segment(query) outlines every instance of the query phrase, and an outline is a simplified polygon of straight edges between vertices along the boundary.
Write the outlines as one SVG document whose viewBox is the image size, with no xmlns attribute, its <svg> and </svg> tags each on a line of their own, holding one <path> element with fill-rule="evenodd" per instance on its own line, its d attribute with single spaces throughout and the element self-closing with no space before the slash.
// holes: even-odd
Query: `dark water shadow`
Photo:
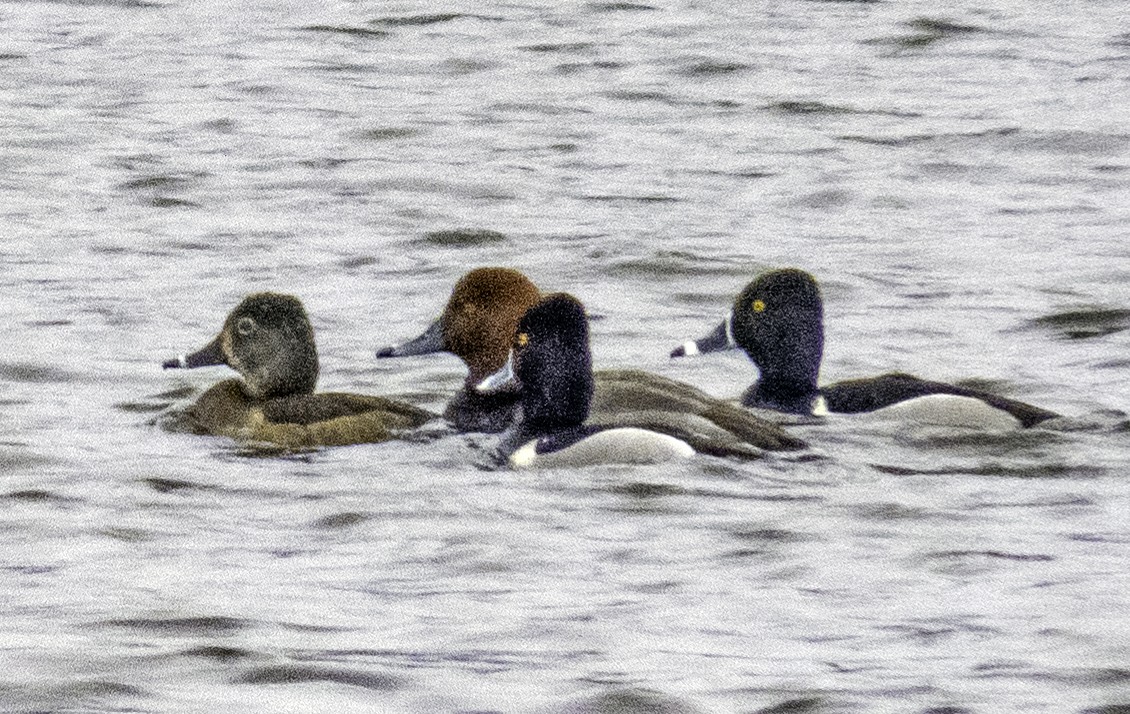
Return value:
<svg viewBox="0 0 1130 714">
<path fill-rule="evenodd" d="M 813 100 L 780 100 L 766 105 L 765 109 L 790 115 L 805 116 L 825 116 L 846 115 L 869 116 L 887 116 L 903 118 L 915 118 L 923 116 L 918 112 L 905 112 L 892 110 L 860 109 L 843 105 L 831 104 Z"/>
<path fill-rule="evenodd" d="M 427 233 L 421 238 L 413 242 L 419 245 L 439 247 L 467 248 L 504 243 L 508 241 L 507 236 L 501 232 L 489 229 L 477 228 L 458 228 L 452 229 L 432 231 Z"/>
<path fill-rule="evenodd" d="M 108 699 L 151 697 L 153 694 L 138 686 L 117 681 L 101 679 L 93 679 L 64 684 L 51 688 L 49 695 L 52 699 L 58 700 L 62 708 L 55 711 L 79 711 L 71 708 L 78 702 L 83 702 L 90 706 L 89 711 L 99 710 L 110 711 L 134 711 L 133 707 L 113 708 L 92 707 L 91 702 L 101 702 Z M 63 702 L 70 702 L 69 706 Z"/>
<path fill-rule="evenodd" d="M 357 135 L 358 139 L 369 141 L 391 141 L 415 137 L 423 133 L 420 129 L 409 127 L 378 127 L 359 132 Z"/>
<path fill-rule="evenodd" d="M 1130 703 L 1125 703 L 1121 704 L 1106 704 L 1081 710 L 1079 714 L 1130 714 Z"/>
<path fill-rule="evenodd" d="M 65 370 L 55 366 L 31 363 L 15 362 L 0 362 L 0 380 L 22 383 L 44 384 L 49 383 L 69 383 L 82 381 L 83 377 L 78 373 Z"/>
<path fill-rule="evenodd" d="M 639 3 L 619 1 L 621 2 L 590 2 L 585 5 L 586 9 L 596 13 L 633 12 L 646 12 L 659 11 L 660 7 Z"/>
<path fill-rule="evenodd" d="M 233 678 L 233 683 L 258 685 L 301 684 L 316 682 L 325 682 L 348 685 L 378 691 L 390 692 L 404 688 L 408 682 L 407 678 L 390 674 L 353 669 L 335 668 L 295 663 L 285 663 L 255 667 Z"/>
<path fill-rule="evenodd" d="M 688 251 L 678 251 L 658 250 L 649 255 L 616 259 L 598 268 L 601 273 L 611 278 L 635 278 L 677 280 L 687 277 L 704 276 L 729 276 L 744 278 L 757 273 L 759 266 L 751 266 L 748 259 L 729 259 L 710 256 Z"/>
<path fill-rule="evenodd" d="M 899 50 L 917 50 L 926 48 L 944 40 L 976 34 L 990 32 L 985 28 L 936 18 L 920 17 L 903 23 L 911 32 L 899 35 L 875 38 L 861 41 L 864 45 L 884 46 Z"/>
<path fill-rule="evenodd" d="M 339 530 L 349 528 L 364 522 L 373 518 L 373 514 L 353 511 L 345 511 L 324 516 L 314 520 L 311 524 L 312 528 L 323 530 Z"/>
<path fill-rule="evenodd" d="M 1018 464 L 1012 462 L 1002 463 L 988 463 L 946 466 L 933 468 L 920 468 L 874 463 L 870 466 L 880 473 L 901 476 L 954 476 L 959 475 L 1000 477 L 1026 479 L 1091 479 L 1103 477 L 1110 473 L 1109 469 L 1092 465 L 1080 464 L 1054 463 Z"/>
<path fill-rule="evenodd" d="M 386 30 L 352 26 L 345 26 L 316 24 L 302 27 L 297 29 L 306 32 L 343 35 L 352 38 L 367 39 L 380 39 L 390 37 L 393 33 Z"/>
<path fill-rule="evenodd" d="M 459 20 L 468 19 L 493 22 L 502 22 L 507 19 L 503 17 L 463 13 L 449 13 L 419 14 L 413 15 L 387 16 L 371 20 L 368 24 L 389 27 L 420 27 L 447 23 Z"/>
<path fill-rule="evenodd" d="M 1090 307 L 1053 313 L 1029 320 L 1024 327 L 1050 331 L 1062 339 L 1079 340 L 1101 337 L 1130 329 L 1130 309 L 1118 308 Z"/>
<path fill-rule="evenodd" d="M 615 690 L 583 698 L 556 708 L 548 709 L 553 714 L 702 714 L 703 711 L 684 700 L 653 689 L 635 688 Z"/>
<path fill-rule="evenodd" d="M 675 74 L 692 79 L 699 79 L 745 72 L 754 68 L 750 65 L 745 63 L 707 58 L 698 58 L 684 63 L 675 70 Z"/>
<path fill-rule="evenodd" d="M 64 505 L 68 504 L 85 503 L 84 499 L 68 496 L 47 489 L 30 488 L 14 490 L 0 495 L 0 499 L 14 503 Z"/>
<path fill-rule="evenodd" d="M 212 637 L 233 635 L 254 625 L 253 621 L 227 616 L 198 616 L 194 617 L 117 618 L 93 623 L 89 626 L 99 628 L 118 628 L 140 630 L 156 635 L 173 636 L 183 636 L 187 635 Z"/>
<path fill-rule="evenodd" d="M 182 657 L 199 658 L 226 664 L 232 664 L 251 659 L 260 658 L 266 656 L 253 650 L 227 645 L 202 645 L 187 649 L 179 653 Z"/>
<path fill-rule="evenodd" d="M 32 451 L 26 448 L 28 444 L 18 443 L 0 443 L 0 466 L 0 473 L 11 472 L 23 473 L 41 466 L 60 462 L 59 459 Z"/>
<path fill-rule="evenodd" d="M 752 714 L 820 714 L 838 710 L 830 707 L 832 703 L 827 697 L 812 696 L 787 699 L 780 703 L 756 710 Z"/>
<path fill-rule="evenodd" d="M 210 484 L 196 482 L 187 480 L 163 477 L 146 477 L 138 480 L 154 491 L 161 494 L 180 493 L 180 494 L 199 491 L 204 492 L 211 492 L 225 490 L 220 487 Z"/>
</svg>

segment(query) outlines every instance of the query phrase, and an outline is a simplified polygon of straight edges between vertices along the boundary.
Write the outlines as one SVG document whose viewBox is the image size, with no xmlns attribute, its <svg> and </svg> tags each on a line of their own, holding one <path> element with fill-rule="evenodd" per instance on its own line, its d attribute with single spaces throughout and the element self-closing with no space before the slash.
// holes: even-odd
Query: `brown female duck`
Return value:
<svg viewBox="0 0 1130 714">
<path fill-rule="evenodd" d="M 193 368 L 225 364 L 239 373 L 242 379 L 227 379 L 206 390 L 186 412 L 188 423 L 199 433 L 226 436 L 242 441 L 263 442 L 293 448 L 381 442 L 395 437 L 398 432 L 419 426 L 436 416 L 415 406 L 380 397 L 336 392 L 314 393 L 319 367 L 312 326 L 300 301 L 293 296 L 266 292 L 247 296 L 228 316 L 219 335 L 200 351 L 164 362 L 163 368 Z"/>
</svg>

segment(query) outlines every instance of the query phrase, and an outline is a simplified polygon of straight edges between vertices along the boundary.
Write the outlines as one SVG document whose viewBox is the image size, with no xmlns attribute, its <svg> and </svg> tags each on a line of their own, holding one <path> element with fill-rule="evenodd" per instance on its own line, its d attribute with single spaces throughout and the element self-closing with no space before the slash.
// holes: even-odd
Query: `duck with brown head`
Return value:
<svg viewBox="0 0 1130 714">
<path fill-rule="evenodd" d="M 313 329 L 301 302 L 293 296 L 274 293 L 259 293 L 246 297 L 228 316 L 219 335 L 199 351 L 164 362 L 164 369 L 227 365 L 240 374 L 242 379 L 227 379 L 208 389 L 187 411 L 186 416 L 195 431 L 251 442 L 263 442 L 293 448 L 378 442 L 393 438 L 397 432 L 419 426 L 436 416 L 414 406 L 381 397 L 342 393 L 314 393 L 319 369 Z"/>
<path fill-rule="evenodd" d="M 459 279 L 440 318 L 418 337 L 400 345 L 380 348 L 375 355 L 384 358 L 448 351 L 454 353 L 466 363 L 469 373 L 462 389 L 449 404 L 444 414 L 461 431 L 500 432 L 514 423 L 519 399 L 514 393 L 478 393 L 474 388 L 483 378 L 499 369 L 506 361 L 519 320 L 542 297 L 538 289 L 523 273 L 505 268 L 477 268 Z M 634 426 L 662 432 L 685 441 L 700 453 L 741 458 L 757 458 L 763 450 L 802 449 L 805 442 L 736 405 L 713 398 L 687 384 L 636 369 L 596 370 L 589 422 L 603 425 Z"/>
<path fill-rule="evenodd" d="M 377 358 L 398 357 L 448 352 L 460 358 L 469 370 L 463 387 L 446 407 L 444 415 L 462 432 L 500 432 L 513 421 L 517 407 L 517 395 L 512 393 L 482 394 L 473 387 L 503 365 L 519 320 L 528 308 L 538 302 L 540 294 L 536 286 L 521 272 L 505 268 L 489 267 L 472 270 L 458 281 L 442 314 L 419 336 L 404 343 L 379 349 L 376 354 Z"/>
</svg>

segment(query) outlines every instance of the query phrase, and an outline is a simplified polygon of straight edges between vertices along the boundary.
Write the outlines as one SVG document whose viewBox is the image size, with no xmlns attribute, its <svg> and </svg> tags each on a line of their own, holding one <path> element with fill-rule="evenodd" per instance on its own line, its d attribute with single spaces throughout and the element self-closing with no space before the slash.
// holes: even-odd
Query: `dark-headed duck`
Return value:
<svg viewBox="0 0 1130 714">
<path fill-rule="evenodd" d="M 377 350 L 377 357 L 391 357 L 449 351 L 462 358 L 470 371 L 463 388 L 449 404 L 444 414 L 461 431 L 500 432 L 514 421 L 518 403 L 517 394 L 502 392 L 480 393 L 473 387 L 505 363 L 520 317 L 542 297 L 536 286 L 521 272 L 504 268 L 478 268 L 464 275 L 457 283 L 443 313 L 422 335 L 405 343 Z M 596 370 L 589 422 L 595 424 L 640 427 L 668 434 L 685 441 L 700 453 L 755 459 L 764 450 L 783 450 L 804 448 L 804 441 L 741 407 L 711 397 L 689 385 L 638 369 Z"/>
<path fill-rule="evenodd" d="M 185 415 L 197 432 L 231 437 L 242 441 L 265 442 L 292 448 L 379 442 L 393 438 L 396 432 L 420 426 L 436 416 L 415 406 L 380 397 L 343 393 L 314 393 L 319 367 L 312 326 L 300 301 L 293 296 L 271 293 L 259 293 L 246 297 L 228 316 L 219 335 L 200 351 L 164 362 L 163 368 L 193 368 L 225 364 L 239 373 L 243 379 L 229 379 L 216 384 L 199 397 Z"/>
<path fill-rule="evenodd" d="M 517 390 L 521 407 L 519 419 L 503 434 L 498 453 L 516 468 L 658 463 L 692 456 L 695 450 L 684 441 L 662 433 L 641 428 L 586 424 L 594 390 L 587 319 L 582 304 L 569 294 L 555 294 L 545 298 L 529 309 L 519 322 L 509 358 L 499 371 L 483 380 L 475 389 L 484 393 Z"/>
<path fill-rule="evenodd" d="M 760 370 L 760 377 L 743 395 L 741 401 L 745 406 L 796 415 L 820 415 L 828 413 L 877 413 L 920 423 L 988 429 L 1026 428 L 1058 416 L 1054 412 L 980 390 L 922 379 L 905 373 L 890 373 L 875 377 L 849 380 L 822 387 L 816 386 L 823 352 L 823 305 L 818 285 L 812 275 L 797 269 L 781 269 L 765 272 L 738 294 L 728 318 L 706 337 L 680 346 L 671 353 L 672 358 L 740 347 Z"/>
</svg>

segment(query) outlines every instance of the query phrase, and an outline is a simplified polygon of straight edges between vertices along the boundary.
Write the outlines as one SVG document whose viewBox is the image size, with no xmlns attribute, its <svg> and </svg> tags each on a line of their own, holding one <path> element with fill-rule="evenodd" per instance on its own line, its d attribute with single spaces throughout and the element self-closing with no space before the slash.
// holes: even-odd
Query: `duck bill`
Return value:
<svg viewBox="0 0 1130 714">
<path fill-rule="evenodd" d="M 396 345 L 383 347 L 377 350 L 376 357 L 383 358 L 409 356 L 428 354 L 446 351 L 443 334 L 443 320 L 441 318 L 434 321 L 423 333 L 409 341 Z"/>
<path fill-rule="evenodd" d="M 734 340 L 731 325 L 732 320 L 729 316 L 706 336 L 694 341 L 688 341 L 673 350 L 670 354 L 671 358 L 697 355 L 706 353 L 723 351 L 737 348 L 738 346 Z"/>
<path fill-rule="evenodd" d="M 520 390 L 520 385 L 513 368 L 514 357 L 512 349 L 506 362 L 499 370 L 485 378 L 475 386 L 476 392 L 483 394 L 516 393 Z"/>
<path fill-rule="evenodd" d="M 207 366 L 223 365 L 227 363 L 222 349 L 220 336 L 200 350 L 188 355 L 182 355 L 166 361 L 161 365 L 165 369 L 179 368 L 188 369 Z"/>
</svg>

